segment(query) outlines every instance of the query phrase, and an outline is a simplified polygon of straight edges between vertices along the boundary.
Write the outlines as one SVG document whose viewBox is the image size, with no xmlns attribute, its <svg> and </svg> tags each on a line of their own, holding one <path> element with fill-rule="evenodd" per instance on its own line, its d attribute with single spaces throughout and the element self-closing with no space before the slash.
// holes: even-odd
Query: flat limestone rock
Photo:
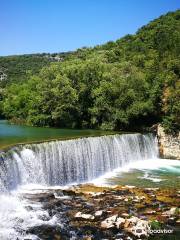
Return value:
<svg viewBox="0 0 180 240">
<path fill-rule="evenodd" d="M 93 220 L 95 217 L 93 215 L 89 214 L 83 214 L 82 212 L 78 212 L 75 214 L 75 218 L 79 218 Z"/>
</svg>

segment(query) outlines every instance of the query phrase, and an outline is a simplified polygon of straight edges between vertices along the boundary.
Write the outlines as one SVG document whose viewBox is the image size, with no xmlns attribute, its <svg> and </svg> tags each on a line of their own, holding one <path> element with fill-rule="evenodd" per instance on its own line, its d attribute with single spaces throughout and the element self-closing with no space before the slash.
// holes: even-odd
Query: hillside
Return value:
<svg viewBox="0 0 180 240">
<path fill-rule="evenodd" d="M 6 76 L 6 81 L 3 83 L 5 84 L 9 83 L 16 82 L 24 81 L 28 79 L 29 75 L 34 74 L 38 74 L 41 69 L 46 66 L 48 66 L 52 62 L 60 62 L 67 58 L 73 52 L 68 52 L 66 53 L 56 53 L 52 54 L 48 53 L 36 54 L 31 54 L 19 55 L 0 57 L 0 79 L 2 78 L 2 80 L 5 78 L 1 77 L 2 75 Z"/>
<path fill-rule="evenodd" d="M 65 54 L 43 55 L 29 55 L 0 58 L 0 68 L 5 70 L 7 77 L 6 81 L 1 80 L 1 114 L 8 119 L 21 123 L 38 126 L 49 126 L 79 128 L 91 128 L 132 130 L 145 127 L 161 121 L 168 132 L 175 132 L 179 130 L 180 126 L 180 31 L 180 9 L 160 17 L 139 29 L 135 35 L 128 35 L 114 42 L 111 42 L 91 48 L 83 48 L 76 51 Z"/>
</svg>

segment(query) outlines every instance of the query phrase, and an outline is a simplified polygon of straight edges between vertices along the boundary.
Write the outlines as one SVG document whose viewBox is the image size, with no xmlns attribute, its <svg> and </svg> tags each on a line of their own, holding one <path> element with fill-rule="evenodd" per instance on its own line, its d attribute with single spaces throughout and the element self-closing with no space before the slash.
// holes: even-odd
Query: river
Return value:
<svg viewBox="0 0 180 240">
<path fill-rule="evenodd" d="M 55 139 L 69 139 L 80 137 L 97 136 L 111 134 L 115 132 L 97 130 L 85 129 L 81 130 L 77 129 L 65 129 L 53 128 L 37 127 L 25 126 L 21 125 L 9 124 L 7 120 L 0 120 L 0 149 L 5 148 L 9 146 L 18 144 L 22 143 L 37 142 L 41 142 L 50 140 Z"/>
<path fill-rule="evenodd" d="M 94 183 L 101 186 L 106 185 L 111 186 L 120 185 L 133 185 L 141 188 L 146 187 L 158 187 L 179 188 L 180 161 L 167 160 L 158 158 L 158 149 L 156 137 L 152 134 L 116 134 L 108 136 L 99 136 L 107 133 L 102 131 L 37 128 L 13 125 L 9 125 L 6 121 L 1 121 L 0 126 L 0 141 L 1 147 L 16 145 L 5 150 L 0 153 L 0 240 L 25 239 L 31 239 L 35 240 L 44 239 L 57 239 L 53 237 L 61 233 L 64 239 L 84 239 L 84 231 L 69 225 L 67 212 L 72 202 L 71 198 L 79 204 L 86 204 L 83 199 L 75 195 L 74 197 L 65 195 L 62 189 L 66 189 L 71 185 L 75 185 L 85 183 Z M 44 142 L 45 140 L 56 139 L 54 138 L 62 139 L 57 141 Z M 82 138 L 66 140 L 66 139 L 80 137 Z M 84 208 L 88 210 L 90 206 L 88 205 Z M 28 143 L 30 142 L 41 142 L 39 143 Z M 72 211 L 76 210 L 73 206 Z"/>
</svg>

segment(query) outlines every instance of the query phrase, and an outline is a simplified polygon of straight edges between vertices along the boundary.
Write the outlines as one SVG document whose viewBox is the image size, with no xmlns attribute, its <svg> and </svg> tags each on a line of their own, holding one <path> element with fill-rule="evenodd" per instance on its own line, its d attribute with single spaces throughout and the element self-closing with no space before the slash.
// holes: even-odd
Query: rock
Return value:
<svg viewBox="0 0 180 240">
<path fill-rule="evenodd" d="M 132 238 L 128 236 L 127 239 L 128 240 L 132 240 Z"/>
<path fill-rule="evenodd" d="M 90 236 L 86 236 L 82 239 L 87 240 L 92 240 L 92 237 Z"/>
<path fill-rule="evenodd" d="M 115 196 L 114 198 L 118 200 L 123 200 L 125 198 L 121 196 Z"/>
<path fill-rule="evenodd" d="M 130 222 L 127 220 L 126 219 L 124 226 L 125 229 L 129 227 L 128 226 L 130 225 Z"/>
<path fill-rule="evenodd" d="M 148 221 L 139 219 L 140 218 L 134 217 L 129 218 L 131 219 L 126 219 L 125 222 L 124 226 L 124 230 L 130 233 L 139 238 L 143 236 L 147 237 L 149 234 L 150 227 Z"/>
<path fill-rule="evenodd" d="M 147 192 L 156 191 L 160 189 L 158 188 L 146 188 L 144 189 L 146 193 Z"/>
<path fill-rule="evenodd" d="M 74 190 L 68 189 L 64 190 L 62 190 L 63 194 L 65 195 L 72 196 L 76 196 L 77 194 Z"/>
<path fill-rule="evenodd" d="M 114 215 L 106 219 L 102 222 L 101 223 L 101 227 L 104 228 L 108 229 L 111 228 L 116 227 L 117 229 L 121 228 L 124 224 L 125 223 L 125 219 L 121 217 L 118 217 L 117 213 L 116 215 Z"/>
<path fill-rule="evenodd" d="M 133 199 L 132 201 L 135 203 L 139 203 L 141 201 L 138 199 Z"/>
<path fill-rule="evenodd" d="M 32 228 L 28 229 L 27 233 L 30 234 L 36 235 L 39 237 L 36 239 L 47 239 L 47 235 L 48 237 L 48 239 L 59 240 L 65 239 L 61 237 L 62 233 L 60 228 L 55 226 L 51 226 L 44 224 L 43 225 L 31 227 Z M 64 233 L 65 238 L 66 237 L 66 233 Z"/>
<path fill-rule="evenodd" d="M 151 215 L 156 214 L 156 211 L 154 210 L 150 210 L 145 212 L 147 215 Z"/>
<path fill-rule="evenodd" d="M 80 218 L 84 219 L 93 220 L 95 217 L 93 215 L 89 214 L 84 214 L 80 212 L 79 212 L 75 214 L 75 218 Z"/>
<path fill-rule="evenodd" d="M 101 222 L 101 227 L 107 229 L 112 228 L 116 226 L 116 223 L 115 225 L 118 215 L 116 215 L 118 214 L 114 215 L 108 218 Z"/>
<path fill-rule="evenodd" d="M 122 240 L 125 239 L 126 236 L 125 235 L 123 232 L 118 232 L 115 237 L 117 237 L 114 239 L 118 240 Z"/>
<path fill-rule="evenodd" d="M 169 225 L 174 225 L 176 222 L 174 217 L 170 217 L 167 222 Z"/>
<path fill-rule="evenodd" d="M 176 224 L 179 225 L 180 225 L 180 219 L 178 219 L 177 221 L 176 219 Z"/>
<path fill-rule="evenodd" d="M 129 214 L 127 213 L 122 213 L 121 216 L 124 217 L 129 217 Z"/>
<path fill-rule="evenodd" d="M 136 186 L 128 185 L 126 185 L 124 186 L 131 189 L 136 188 Z"/>
<path fill-rule="evenodd" d="M 141 218 L 139 219 L 143 220 L 147 220 L 149 219 L 145 216 L 143 215 L 139 217 Z"/>
<path fill-rule="evenodd" d="M 121 217 L 118 217 L 116 220 L 115 224 L 118 229 L 122 227 L 125 222 L 125 219 Z"/>
<path fill-rule="evenodd" d="M 93 196 L 93 197 L 102 195 L 106 194 L 103 192 L 85 192 L 88 194 Z"/>
<path fill-rule="evenodd" d="M 153 198 L 156 198 L 156 195 L 154 194 L 149 195 Z"/>
<path fill-rule="evenodd" d="M 63 199 L 61 200 L 71 199 L 71 196 L 65 195 L 60 195 L 56 193 L 54 193 L 54 197 L 57 199 Z"/>
<path fill-rule="evenodd" d="M 162 215 L 167 216 L 171 216 L 176 215 L 177 212 L 178 214 L 179 210 L 179 209 L 175 207 L 172 207 L 171 209 L 167 211 L 162 213 Z"/>
<path fill-rule="evenodd" d="M 102 216 L 103 212 L 103 210 L 99 210 L 95 212 L 95 216 L 98 217 Z"/>
<path fill-rule="evenodd" d="M 140 199 L 141 200 L 145 200 L 147 198 L 145 196 L 141 196 Z"/>
<path fill-rule="evenodd" d="M 165 133 L 164 129 L 159 123 L 158 125 L 157 132 L 159 147 L 160 155 L 164 158 L 171 159 L 180 159 L 180 147 L 179 149 L 180 141 L 180 131 L 176 136 L 169 134 Z"/>
</svg>

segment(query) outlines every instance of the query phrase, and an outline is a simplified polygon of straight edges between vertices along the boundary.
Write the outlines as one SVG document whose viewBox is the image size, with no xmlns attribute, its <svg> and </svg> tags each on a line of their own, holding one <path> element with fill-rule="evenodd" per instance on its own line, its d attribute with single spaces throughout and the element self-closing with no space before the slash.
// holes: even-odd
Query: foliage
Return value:
<svg viewBox="0 0 180 240">
<path fill-rule="evenodd" d="M 153 230 L 157 230 L 162 229 L 162 223 L 158 222 L 160 221 L 154 220 L 150 222 L 152 223 L 150 224 L 151 226 L 152 231 Z"/>
<path fill-rule="evenodd" d="M 28 59 L 28 63 L 26 66 L 27 56 L 12 57 L 8 61 L 0 57 L 0 65 L 9 69 L 9 75 L 8 83 L 1 87 L 0 95 L 1 99 L 0 106 L 6 118 L 11 119 L 15 118 L 30 125 L 43 126 L 48 126 L 88 128 L 117 129 L 130 130 L 139 128 L 150 125 L 158 121 L 162 121 L 165 127 L 166 131 L 173 132 L 178 131 L 180 127 L 180 64 L 179 60 L 180 50 L 180 9 L 178 11 L 166 14 L 144 26 L 134 35 L 128 35 L 114 42 L 111 42 L 91 48 L 83 48 L 76 51 L 60 55 L 62 61 L 49 61 L 47 57 L 41 55 Z M 21 58 L 21 64 L 14 65 L 13 58 Z M 18 74 L 16 79 L 15 74 L 20 71 L 23 74 Z M 36 58 L 43 60 L 38 63 Z M 58 55 L 54 54 L 50 59 Z"/>
</svg>

